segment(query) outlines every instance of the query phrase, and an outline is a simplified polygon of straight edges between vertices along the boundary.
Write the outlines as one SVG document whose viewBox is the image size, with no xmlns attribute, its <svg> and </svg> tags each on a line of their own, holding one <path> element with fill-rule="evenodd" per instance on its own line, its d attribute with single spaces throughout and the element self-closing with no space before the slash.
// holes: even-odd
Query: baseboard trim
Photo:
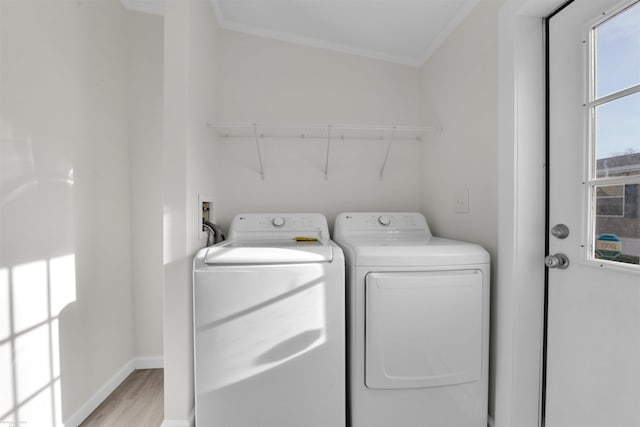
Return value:
<svg viewBox="0 0 640 427">
<path fill-rule="evenodd" d="M 160 427 L 195 427 L 195 407 L 191 412 L 188 420 L 164 420 Z"/>
<path fill-rule="evenodd" d="M 63 422 L 65 427 L 76 427 L 90 415 L 133 371 L 135 366 L 134 359 L 133 359 L 128 362 L 119 370 L 104 384 L 67 420 Z"/>
<path fill-rule="evenodd" d="M 164 15 L 164 0 L 121 0 L 124 7 L 129 10 L 162 16 Z"/>
<path fill-rule="evenodd" d="M 149 357 L 133 358 L 122 367 L 93 394 L 70 418 L 63 422 L 65 427 L 76 427 L 86 419 L 135 369 L 143 369 L 162 368 L 164 364 L 162 355 L 157 357 Z"/>
<path fill-rule="evenodd" d="M 153 356 L 149 357 L 139 357 L 134 359 L 135 369 L 160 369 L 164 368 L 164 360 L 163 356 Z"/>
<path fill-rule="evenodd" d="M 164 420 L 160 427 L 190 427 L 189 421 L 187 420 Z"/>
</svg>

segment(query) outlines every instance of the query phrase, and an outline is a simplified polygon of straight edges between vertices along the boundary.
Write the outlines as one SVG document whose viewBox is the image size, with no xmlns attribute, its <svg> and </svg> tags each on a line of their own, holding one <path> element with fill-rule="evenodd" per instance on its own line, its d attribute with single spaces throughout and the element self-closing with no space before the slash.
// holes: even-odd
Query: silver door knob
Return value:
<svg viewBox="0 0 640 427">
<path fill-rule="evenodd" d="M 558 253 L 554 255 L 549 255 L 545 257 L 545 263 L 546 267 L 551 268 L 566 269 L 569 265 L 569 259 L 566 255 L 561 253 Z"/>
<path fill-rule="evenodd" d="M 559 239 L 564 239 L 568 236 L 570 232 L 568 227 L 564 224 L 555 224 L 550 231 L 553 236 Z"/>
</svg>

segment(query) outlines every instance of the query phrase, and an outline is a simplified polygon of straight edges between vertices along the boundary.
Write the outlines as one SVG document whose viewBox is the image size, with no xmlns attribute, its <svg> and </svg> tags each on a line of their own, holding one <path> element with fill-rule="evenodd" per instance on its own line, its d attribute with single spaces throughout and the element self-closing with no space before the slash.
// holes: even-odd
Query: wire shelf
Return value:
<svg viewBox="0 0 640 427">
<path fill-rule="evenodd" d="M 345 125 L 335 124 L 319 125 L 315 124 L 299 125 L 285 125 L 254 123 L 224 123 L 218 124 L 208 123 L 208 126 L 215 129 L 219 137 L 228 138 L 254 138 L 254 129 L 259 138 L 291 138 L 315 140 L 326 140 L 329 136 L 336 140 L 389 140 L 393 134 L 394 141 L 420 141 L 424 139 L 425 134 L 441 130 L 435 126 L 396 126 L 390 125 L 384 126 Z"/>
<path fill-rule="evenodd" d="M 380 180 L 383 178 L 391 146 L 394 142 L 409 141 L 422 141 L 426 134 L 442 131 L 439 126 L 399 126 L 391 125 L 383 126 L 349 125 L 332 124 L 322 125 L 317 124 L 295 125 L 283 125 L 259 123 L 207 123 L 208 127 L 215 129 L 218 137 L 228 139 L 234 138 L 243 139 L 250 139 L 255 141 L 259 165 L 259 172 L 262 179 L 264 179 L 264 170 L 260 145 L 260 140 L 267 139 L 293 139 L 316 141 L 324 141 L 326 145 L 325 164 L 323 170 L 326 180 L 328 176 L 331 142 L 336 140 L 347 141 L 363 141 L 368 140 L 387 141 L 387 147 L 380 171 Z"/>
</svg>

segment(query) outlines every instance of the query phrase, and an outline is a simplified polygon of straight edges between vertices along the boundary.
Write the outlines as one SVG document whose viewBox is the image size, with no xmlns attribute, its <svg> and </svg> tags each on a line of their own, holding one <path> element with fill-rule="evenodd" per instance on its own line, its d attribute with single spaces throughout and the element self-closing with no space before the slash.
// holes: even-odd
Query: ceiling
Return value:
<svg viewBox="0 0 640 427">
<path fill-rule="evenodd" d="M 226 29 L 279 40 L 322 48 L 408 65 L 419 66 L 427 59 L 467 15 L 479 0 L 211 0 L 220 26 Z M 144 5 L 151 13 L 162 10 L 163 0 L 121 0 L 127 8 L 141 10 L 135 6 Z"/>
</svg>

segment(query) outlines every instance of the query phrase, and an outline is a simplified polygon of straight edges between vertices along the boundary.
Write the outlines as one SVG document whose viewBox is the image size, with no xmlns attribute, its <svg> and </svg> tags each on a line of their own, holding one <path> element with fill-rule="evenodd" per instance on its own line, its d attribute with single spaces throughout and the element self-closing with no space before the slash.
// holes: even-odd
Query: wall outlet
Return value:
<svg viewBox="0 0 640 427">
<path fill-rule="evenodd" d="M 456 191 L 454 195 L 454 213 L 469 213 L 469 188 L 457 191 Z"/>
</svg>

